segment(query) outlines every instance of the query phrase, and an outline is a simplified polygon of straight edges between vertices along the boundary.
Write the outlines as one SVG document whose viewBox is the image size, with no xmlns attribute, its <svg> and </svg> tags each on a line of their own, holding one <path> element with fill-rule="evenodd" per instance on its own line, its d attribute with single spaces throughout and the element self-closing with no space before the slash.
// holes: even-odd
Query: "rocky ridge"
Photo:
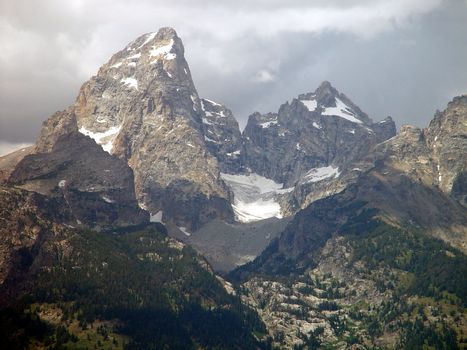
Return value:
<svg viewBox="0 0 467 350">
<path fill-rule="evenodd" d="M 231 111 L 224 106 L 211 100 L 199 98 L 184 56 L 183 43 L 172 28 L 163 28 L 156 32 L 142 35 L 110 58 L 88 82 L 84 83 L 74 104 L 65 110 L 54 114 L 44 124 L 33 152 L 38 154 L 51 152 L 60 137 L 77 131 L 92 138 L 103 150 L 128 163 L 134 173 L 135 193 L 140 206 L 165 222 L 169 222 L 193 232 L 214 219 L 220 219 L 226 222 L 259 220 L 264 218 L 290 216 L 313 201 L 340 191 L 358 176 L 350 170 L 350 166 L 369 152 L 374 145 L 394 135 L 396 127 L 390 118 L 376 124 L 343 94 L 339 92 L 326 81 L 313 93 L 303 94 L 281 106 L 277 114 L 253 114 L 242 134 Z M 249 196 L 246 201 L 228 179 L 229 175 L 251 175 L 261 182 L 274 181 L 276 190 L 266 193 L 260 190 L 258 196 Z M 252 211 L 258 209 L 266 212 L 256 216 Z M 3 170 L 5 178 L 13 170 Z M 251 182 L 249 177 L 242 182 Z"/>
<path fill-rule="evenodd" d="M 139 208 L 135 194 L 133 172 L 125 162 L 110 155 L 104 151 L 91 139 L 75 131 L 59 137 L 50 152 L 30 154 L 24 157 L 16 166 L 9 178 L 8 184 L 26 190 L 36 192 L 62 203 L 64 211 L 69 211 L 70 220 L 63 223 L 74 226 L 84 226 L 99 230 L 106 230 L 119 227 L 143 225 L 149 222 L 149 215 Z"/>
<path fill-rule="evenodd" d="M 462 96 L 454 99 L 443 112 L 437 112 L 429 126 L 422 130 L 412 126 L 403 126 L 398 135 L 378 145 L 360 163 L 359 177 L 341 192 L 314 202 L 296 214 L 277 240 L 273 241 L 257 259 L 233 272 L 230 276 L 243 282 L 246 300 L 257 307 L 278 345 L 291 348 L 312 342 L 336 346 L 343 349 L 352 348 L 353 344 L 384 347 L 401 347 L 415 337 L 412 322 L 421 322 L 403 315 L 407 309 L 419 308 L 419 313 L 429 319 L 418 328 L 436 329 L 442 324 L 448 323 L 447 332 L 454 331 L 454 342 L 463 343 L 462 330 L 466 322 L 462 304 L 466 301 L 462 288 L 467 248 L 467 212 L 465 208 L 465 156 L 467 149 L 465 142 L 466 98 Z M 438 294 L 448 290 L 463 300 L 452 314 L 458 314 L 458 321 L 442 319 L 435 310 L 443 310 L 450 301 Z M 379 327 L 374 334 L 369 334 L 371 326 L 360 322 L 374 318 Z M 440 162 L 450 162 L 450 167 L 441 169 Z M 365 286 L 363 294 L 359 294 L 361 284 Z M 447 153 L 440 157 L 438 149 Z M 372 308 L 360 307 L 372 303 Z M 359 315 L 352 305 L 358 305 Z M 436 337 L 447 336 L 441 332 Z M 443 183 L 443 175 L 449 180 Z M 390 308 L 392 316 L 387 319 Z"/>
<path fill-rule="evenodd" d="M 278 113 L 271 113 L 263 115 L 256 113 L 250 116 L 246 127 L 243 133 L 246 151 L 246 164 L 252 171 L 290 187 L 313 173 L 313 169 L 330 167 L 342 169 L 366 155 L 373 146 L 395 135 L 395 125 L 390 117 L 376 124 L 343 94 L 338 92 L 329 82 L 323 82 L 314 93 L 303 94 L 280 106 Z"/>
<path fill-rule="evenodd" d="M 112 56 L 110 60 L 100 68 L 98 73 L 82 86 L 75 103 L 64 111 L 55 113 L 44 124 L 34 150 L 37 154 L 51 152 L 59 137 L 77 131 L 90 137 L 107 152 L 125 161 L 133 169 L 136 196 L 141 207 L 154 214 L 163 213 L 164 221 L 171 221 L 192 230 L 215 218 L 220 218 L 227 222 L 233 221 L 233 213 L 229 203 L 231 193 L 220 178 L 219 163 L 213 153 L 226 155 L 236 151 L 229 152 L 229 147 L 217 153 L 207 148 L 208 130 L 204 122 L 219 111 L 217 106 L 205 100 L 207 108 L 214 108 L 206 115 L 191 78 L 188 65 L 184 58 L 184 46 L 172 28 L 162 28 L 156 33 L 145 34 L 129 44 L 121 51 Z M 221 110 L 229 116 L 225 120 L 237 127 L 236 123 L 227 110 Z"/>
</svg>

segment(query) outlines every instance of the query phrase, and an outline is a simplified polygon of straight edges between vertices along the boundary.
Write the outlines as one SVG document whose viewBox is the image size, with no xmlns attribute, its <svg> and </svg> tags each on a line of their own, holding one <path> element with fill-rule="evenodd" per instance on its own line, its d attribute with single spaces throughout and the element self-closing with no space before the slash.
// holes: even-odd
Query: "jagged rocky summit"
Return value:
<svg viewBox="0 0 467 350">
<path fill-rule="evenodd" d="M 278 113 L 270 113 L 263 115 L 256 113 L 250 116 L 246 127 L 243 133 L 245 142 L 247 166 L 257 173 L 289 186 L 294 185 L 305 176 L 311 175 L 310 170 L 327 167 L 342 168 L 366 155 L 374 145 L 395 135 L 395 125 L 390 117 L 376 124 L 343 94 L 338 92 L 329 82 L 324 81 L 314 93 L 301 94 L 291 102 L 287 102 L 280 107 Z"/>
<path fill-rule="evenodd" d="M 230 191 L 220 178 L 219 163 L 206 146 L 213 136 L 209 137 L 203 120 L 207 117 L 203 110 L 204 104 L 211 108 L 207 118 L 218 112 L 215 105 L 207 101 L 202 104 L 192 81 L 188 65 L 185 61 L 183 43 L 172 28 L 162 28 L 156 33 L 145 34 L 125 47 L 100 68 L 98 73 L 82 86 L 75 103 L 66 110 L 55 114 L 44 125 L 34 151 L 39 154 L 53 152 L 62 136 L 77 132 L 91 138 L 116 160 L 127 162 L 133 171 L 135 193 L 140 206 L 152 213 L 176 224 L 193 229 L 214 218 L 220 218 L 228 222 L 233 220 L 233 213 L 230 204 Z M 237 125 L 230 113 L 228 121 Z M 219 153 L 229 153 L 229 145 Z"/>
<path fill-rule="evenodd" d="M 227 272 L 243 264 L 228 277 L 243 285 L 236 293 L 256 310 L 268 328 L 269 342 L 281 348 L 326 345 L 342 348 L 372 347 L 393 348 L 406 343 L 414 330 L 437 335 L 443 345 L 453 341 L 465 323 L 465 288 L 467 220 L 467 96 L 458 96 L 423 129 L 403 125 L 398 135 L 391 117 L 375 122 L 328 82 L 323 82 L 314 92 L 302 94 L 281 106 L 277 113 L 252 113 L 242 134 L 231 110 L 216 102 L 198 97 L 186 60 L 182 43 L 173 29 L 163 28 L 156 33 L 145 34 L 111 57 L 81 89 L 74 105 L 53 115 L 44 123 L 36 145 L 0 158 L 0 217 L 4 223 L 0 230 L 4 238 L 0 244 L 0 303 L 15 299 L 21 289 L 63 300 L 63 291 L 73 291 L 92 275 L 95 288 L 84 284 L 81 293 L 106 290 L 97 303 L 106 309 L 134 299 L 135 292 L 150 299 L 135 300 L 135 308 L 153 299 L 177 313 L 197 299 L 204 318 L 206 304 L 217 318 L 219 310 L 237 310 L 241 300 L 228 299 L 225 288 L 234 293 L 228 283 L 215 277 L 206 262 L 182 243 L 166 236 L 164 227 L 149 221 L 160 221 L 203 254 L 217 271 Z M 255 322 L 255 327 L 237 323 L 247 333 L 219 338 L 239 344 L 248 338 L 251 349 L 258 339 L 251 329 L 266 331 L 261 323 L 240 311 L 237 316 Z M 193 327 L 219 325 L 224 331 L 223 322 L 193 322 L 192 314 L 185 323 L 193 345 L 199 335 L 223 334 Z M 161 288 L 167 291 L 168 299 L 152 298 Z M 422 327 L 415 317 L 427 316 Z M 95 230 L 122 234 L 101 234 Z M 56 289 L 55 281 L 65 284 Z"/>
<path fill-rule="evenodd" d="M 344 95 L 325 82 L 313 93 L 303 94 L 289 103 L 282 105 L 277 114 L 252 114 L 242 135 L 232 112 L 224 106 L 208 99 L 200 99 L 191 77 L 182 42 L 173 29 L 163 28 L 156 32 L 143 35 L 112 56 L 88 82 L 84 83 L 74 104 L 64 111 L 56 113 L 45 122 L 35 148 L 0 162 L 4 164 L 2 177 L 14 182 L 30 180 L 24 177 L 25 172 L 12 166 L 24 155 L 60 152 L 60 148 L 65 149 L 66 136 L 78 132 L 93 139 L 106 152 L 115 158 L 128 164 L 134 175 L 134 192 L 140 207 L 150 212 L 153 220 L 170 222 L 188 232 L 196 230 L 214 219 L 220 219 L 226 222 L 241 221 L 247 222 L 293 214 L 312 201 L 344 188 L 347 182 L 346 171 L 351 164 L 366 155 L 373 145 L 395 135 L 395 126 L 390 118 L 376 124 Z"/>
</svg>

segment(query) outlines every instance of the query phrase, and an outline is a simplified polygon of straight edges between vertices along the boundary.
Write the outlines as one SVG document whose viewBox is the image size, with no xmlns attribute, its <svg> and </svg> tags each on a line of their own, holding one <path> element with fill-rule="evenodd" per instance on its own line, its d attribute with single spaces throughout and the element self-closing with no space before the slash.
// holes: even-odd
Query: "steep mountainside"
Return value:
<svg viewBox="0 0 467 350">
<path fill-rule="evenodd" d="M 0 158 L 0 339 L 6 348 L 229 349 L 389 349 L 455 349 L 467 347 L 467 134 L 467 95 L 457 97 L 423 129 L 405 124 L 398 134 L 390 116 L 376 123 L 346 96 L 324 81 L 313 93 L 302 94 L 281 106 L 277 113 L 252 113 L 242 134 L 230 109 L 216 102 L 199 98 L 186 61 L 182 41 L 170 27 L 137 38 L 113 56 L 81 88 L 74 104 L 45 121 L 35 145 Z M 210 267 L 227 274 L 237 287 L 215 275 Z"/>
<path fill-rule="evenodd" d="M 193 232 L 216 218 L 230 223 L 234 221 L 247 222 L 276 217 L 290 216 L 313 201 L 341 191 L 358 176 L 353 170 L 353 164 L 366 155 L 378 143 L 395 135 L 395 126 L 390 117 L 376 124 L 344 95 L 325 82 L 313 93 L 304 94 L 281 106 L 277 114 L 261 115 L 257 113 L 250 117 L 245 130 L 241 135 L 237 122 L 228 108 L 211 100 L 199 98 L 186 61 L 182 41 L 172 28 L 162 28 L 156 33 L 148 33 L 138 38 L 110 58 L 88 82 L 84 83 L 74 104 L 65 110 L 54 114 L 44 123 L 35 147 L 27 151 L 38 154 L 51 153 L 60 137 L 77 131 L 90 137 L 108 153 L 126 162 L 133 169 L 135 193 L 140 207 L 166 222 Z M 0 159 L 1 179 L 8 179 L 23 155 L 18 154 Z"/>
<path fill-rule="evenodd" d="M 253 332 L 258 336 L 264 333 L 264 327 L 253 311 L 241 304 L 239 298 L 232 294 L 229 284 L 215 276 L 206 262 L 189 247 L 167 236 L 163 226 L 154 224 L 138 230 L 123 227 L 116 234 L 77 229 L 59 223 L 69 214 L 57 201 L 36 193 L 3 187 L 0 191 L 0 268 L 0 335 L 3 347 L 11 349 L 68 348 L 72 349 L 93 348 L 133 349 L 166 348 L 193 349 L 226 349 L 255 348 L 260 345 Z"/>
<path fill-rule="evenodd" d="M 465 275 L 467 267 L 467 212 L 465 208 L 466 130 L 466 97 L 454 98 L 443 113 L 437 113 L 427 129 L 422 130 L 409 126 L 403 127 L 398 135 L 379 145 L 362 161 L 357 180 L 341 192 L 313 203 L 298 213 L 280 236 L 256 260 L 234 272 L 232 277 L 243 282 L 246 300 L 256 306 L 278 344 L 292 349 L 293 344 L 326 344 L 348 349 L 355 343 L 378 347 L 417 348 L 424 344 L 438 348 L 457 348 L 459 343 L 465 343 L 462 335 L 467 324 L 466 315 Z M 448 309 L 452 317 L 438 317 Z M 440 164 L 445 162 L 451 166 L 442 169 Z M 260 293 L 271 288 L 276 292 Z M 411 313 L 415 309 L 420 317 Z"/>
<path fill-rule="evenodd" d="M 264 115 L 257 113 L 250 116 L 243 134 L 245 140 L 246 156 L 246 164 L 252 171 L 290 187 L 303 177 L 312 174 L 314 169 L 329 167 L 334 169 L 343 168 L 366 155 L 372 146 L 395 135 L 395 126 L 393 121 L 388 118 L 379 123 L 373 124 L 370 118 L 364 113 L 344 95 L 340 93 L 327 82 L 323 82 L 314 93 L 303 94 L 281 106 L 277 114 L 271 113 Z"/>
<path fill-rule="evenodd" d="M 201 102 L 205 115 L 203 122 L 205 130 L 205 138 L 208 149 L 218 160 L 221 172 L 226 173 L 237 173 L 242 172 L 244 164 L 243 158 L 244 154 L 242 140 L 242 136 L 240 132 L 239 126 L 231 111 L 222 105 L 210 100 L 202 99 Z"/>
<path fill-rule="evenodd" d="M 154 214 L 162 211 L 165 220 L 193 229 L 217 217 L 229 222 L 233 220 L 233 213 L 230 204 L 230 192 L 220 178 L 219 163 L 215 155 L 222 154 L 227 157 L 231 146 L 223 147 L 221 151 L 208 150 L 209 130 L 203 120 L 207 121 L 216 113 L 227 113 L 227 124 L 239 128 L 226 110 L 220 110 L 210 102 L 205 105 L 211 109 L 206 115 L 192 81 L 188 65 L 184 58 L 184 46 L 172 28 L 162 28 L 156 33 L 145 34 L 128 45 L 121 51 L 112 56 L 110 60 L 100 68 L 98 73 L 82 86 L 75 104 L 66 110 L 53 115 L 44 125 L 36 146 L 36 153 L 50 152 L 59 137 L 76 130 L 85 135 L 89 136 L 107 152 L 127 162 L 134 172 L 137 199 L 141 206 Z M 225 159 L 220 164 L 229 164 Z M 240 138 L 234 133 L 233 138 Z"/>
<path fill-rule="evenodd" d="M 278 112 L 262 115 L 258 113 L 251 115 L 243 134 L 245 149 L 245 166 L 253 172 L 282 184 L 289 190 L 276 197 L 281 209 L 281 215 L 290 216 L 317 200 L 339 192 L 355 181 L 362 169 L 358 163 L 378 144 L 394 136 L 396 132 L 395 125 L 390 117 L 376 124 L 348 98 L 337 90 L 328 82 L 323 82 L 314 93 L 303 94 L 281 106 Z"/>
<path fill-rule="evenodd" d="M 23 158 L 16 166 L 9 178 L 9 184 L 27 190 L 43 194 L 61 203 L 71 216 L 67 224 L 75 226 L 84 225 L 98 230 L 121 226 L 141 225 L 149 222 L 149 215 L 139 208 L 135 195 L 133 173 L 125 162 L 110 155 L 104 151 L 91 139 L 76 131 L 59 136 L 49 153 L 30 154 Z"/>
</svg>

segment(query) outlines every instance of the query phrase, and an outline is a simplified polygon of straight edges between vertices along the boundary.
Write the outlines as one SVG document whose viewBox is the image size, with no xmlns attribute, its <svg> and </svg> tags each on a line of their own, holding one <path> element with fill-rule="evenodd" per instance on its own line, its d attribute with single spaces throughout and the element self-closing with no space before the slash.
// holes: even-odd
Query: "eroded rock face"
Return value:
<svg viewBox="0 0 467 350">
<path fill-rule="evenodd" d="M 76 131 L 60 136 L 49 153 L 38 153 L 29 155 L 19 162 L 9 179 L 9 183 L 27 190 L 37 192 L 54 199 L 62 204 L 65 210 L 70 213 L 64 223 L 75 226 L 85 226 L 97 229 L 109 229 L 115 227 L 139 225 L 149 222 L 149 215 L 139 208 L 134 191 L 133 172 L 124 161 L 108 154 L 90 138 Z"/>
<path fill-rule="evenodd" d="M 338 91 L 328 82 L 324 82 L 312 93 L 301 94 L 295 99 L 282 105 L 277 113 L 260 114 L 256 113 L 251 115 L 243 134 L 245 149 L 245 165 L 252 171 L 284 184 L 284 188 L 294 188 L 278 198 L 283 216 L 290 216 L 317 200 L 340 192 L 356 181 L 360 174 L 372 167 L 363 160 L 376 145 L 396 135 L 395 125 L 390 116 L 376 124 L 347 97 Z"/>
<path fill-rule="evenodd" d="M 238 127 L 230 112 L 206 102 L 210 111 L 207 117 L 192 81 L 188 65 L 184 57 L 183 43 L 172 28 L 162 28 L 156 33 L 145 34 L 129 44 L 121 51 L 112 56 L 110 60 L 100 68 L 98 73 L 82 86 L 75 104 L 65 111 L 54 114 L 44 125 L 36 146 L 37 153 L 50 152 L 59 136 L 77 130 L 84 135 L 89 136 L 107 152 L 125 161 L 133 169 L 136 194 L 139 204 L 152 213 L 163 211 L 165 221 L 172 221 L 179 226 L 195 229 L 213 215 L 232 222 L 233 215 L 230 203 L 230 193 L 220 178 L 219 163 L 216 157 L 219 153 L 226 159 L 230 146 L 218 152 L 207 150 L 206 124 L 202 122 L 216 113 L 227 113 L 226 123 L 232 128 Z M 238 132 L 232 136 L 239 142 Z M 193 207 L 205 209 L 194 212 Z"/>
<path fill-rule="evenodd" d="M 436 114 L 429 127 L 423 130 L 410 125 L 402 126 L 398 135 L 376 146 L 372 152 L 359 163 L 361 167 L 357 175 L 341 192 L 312 203 L 304 209 L 298 212 L 275 244 L 270 245 L 252 265 L 252 269 L 258 272 L 274 272 L 284 268 L 277 262 L 284 258 L 299 262 L 291 270 L 296 268 L 310 257 L 319 249 L 337 232 L 345 235 L 348 228 L 348 223 L 357 218 L 383 217 L 393 225 L 422 233 L 441 240 L 465 253 L 467 249 L 467 212 L 465 208 L 465 166 L 467 150 L 465 142 L 467 133 L 465 127 L 467 115 L 465 107 L 465 97 L 456 97 L 448 106 L 444 112 Z M 443 182 L 440 163 L 450 165 L 449 170 L 445 167 L 447 179 L 457 180 Z M 450 183 L 455 185 L 445 186 Z"/>
<path fill-rule="evenodd" d="M 454 98 L 443 112 L 437 112 L 430 124 L 424 131 L 427 145 L 430 148 L 433 160 L 434 176 L 441 190 L 452 195 L 459 200 L 462 205 L 467 206 L 467 118 L 467 94 Z"/>
<path fill-rule="evenodd" d="M 39 136 L 36 142 L 34 150 L 35 153 L 44 153 L 51 152 L 59 138 L 64 135 L 74 132 L 78 131 L 76 117 L 74 113 L 73 108 L 66 109 L 68 110 L 60 111 L 55 113 L 45 121 L 43 122 L 41 131 Z"/>
<path fill-rule="evenodd" d="M 427 186 L 438 188 L 445 193 L 452 196 L 465 206 L 466 191 L 467 151 L 467 95 L 454 98 L 443 112 L 437 112 L 427 128 L 423 129 L 408 125 L 403 126 L 397 136 L 377 147 L 375 154 L 377 160 L 384 161 L 385 165 L 401 171 L 412 179 L 420 182 Z"/>
<path fill-rule="evenodd" d="M 293 185 L 312 169 L 331 166 L 342 169 L 366 155 L 373 146 L 382 141 L 395 135 L 395 126 L 393 120 L 388 118 L 376 124 L 343 94 L 334 89 L 329 82 L 324 82 L 314 93 L 302 94 L 295 99 L 282 105 L 277 113 L 271 113 L 263 115 L 256 113 L 250 116 L 248 123 L 243 133 L 246 151 L 246 165 L 257 173 L 289 186 Z"/>
<path fill-rule="evenodd" d="M 208 99 L 202 99 L 201 102 L 205 115 L 203 122 L 205 130 L 205 139 L 208 150 L 217 158 L 221 172 L 234 174 L 244 171 L 244 153 L 242 141 L 242 136 L 240 132 L 238 123 L 234 117 L 231 111 L 224 106 Z"/>
</svg>

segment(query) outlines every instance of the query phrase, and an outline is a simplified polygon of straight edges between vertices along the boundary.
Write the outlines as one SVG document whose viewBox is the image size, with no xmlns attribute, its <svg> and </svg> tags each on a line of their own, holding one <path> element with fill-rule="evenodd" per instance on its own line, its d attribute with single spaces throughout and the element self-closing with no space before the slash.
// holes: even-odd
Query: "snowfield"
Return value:
<svg viewBox="0 0 467 350">
<path fill-rule="evenodd" d="M 337 98 L 335 99 L 336 103 L 336 107 L 328 107 L 323 110 L 322 115 L 335 116 L 341 117 L 354 123 L 362 124 L 362 121 L 354 117 L 355 113 L 351 110 L 352 109 L 339 99 Z"/>
<path fill-rule="evenodd" d="M 338 168 L 331 166 L 326 166 L 328 167 L 313 168 L 308 171 L 303 178 L 303 182 L 306 183 L 318 182 L 328 178 L 339 177 L 340 173 Z"/>
<path fill-rule="evenodd" d="M 79 132 L 94 139 L 95 142 L 103 148 L 103 150 L 110 154 L 113 147 L 113 143 L 121 129 L 121 126 L 111 127 L 107 131 L 103 132 L 99 132 L 95 133 L 89 130 L 88 131 L 83 125 L 79 130 Z"/>
<path fill-rule="evenodd" d="M 275 195 L 290 192 L 294 188 L 283 189 L 283 184 L 277 183 L 272 180 L 254 173 L 247 175 L 234 175 L 221 173 L 222 178 L 234 193 L 234 202 L 232 206 L 236 215 L 237 220 L 241 222 L 250 222 L 257 221 L 273 217 L 282 218 L 280 204 L 275 200 Z"/>
<path fill-rule="evenodd" d="M 317 101 L 315 100 L 300 100 L 301 103 L 306 106 L 309 111 L 312 112 L 316 110 L 317 106 Z"/>
</svg>

